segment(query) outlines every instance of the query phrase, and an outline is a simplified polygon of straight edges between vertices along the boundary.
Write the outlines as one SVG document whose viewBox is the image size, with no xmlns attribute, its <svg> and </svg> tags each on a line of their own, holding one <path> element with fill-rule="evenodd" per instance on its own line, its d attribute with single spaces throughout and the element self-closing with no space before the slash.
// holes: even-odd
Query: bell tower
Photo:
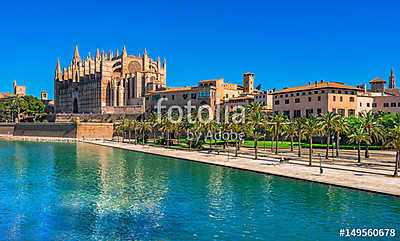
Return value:
<svg viewBox="0 0 400 241">
<path fill-rule="evenodd" d="M 243 75 L 243 83 L 244 91 L 251 94 L 253 92 L 254 88 L 254 74 L 249 72 Z"/>
<path fill-rule="evenodd" d="M 396 88 L 395 85 L 395 77 L 393 72 L 393 68 L 392 68 L 390 77 L 389 78 L 389 88 Z"/>
</svg>

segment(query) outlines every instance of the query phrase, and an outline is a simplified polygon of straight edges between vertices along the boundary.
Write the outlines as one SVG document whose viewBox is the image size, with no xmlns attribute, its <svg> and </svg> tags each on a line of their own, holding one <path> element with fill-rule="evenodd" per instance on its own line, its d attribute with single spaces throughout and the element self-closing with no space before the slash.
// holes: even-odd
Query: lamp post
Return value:
<svg viewBox="0 0 400 241">
<path fill-rule="evenodd" d="M 323 173 L 322 162 L 322 158 L 321 154 L 319 154 L 320 162 L 320 172 L 321 176 Z"/>
</svg>

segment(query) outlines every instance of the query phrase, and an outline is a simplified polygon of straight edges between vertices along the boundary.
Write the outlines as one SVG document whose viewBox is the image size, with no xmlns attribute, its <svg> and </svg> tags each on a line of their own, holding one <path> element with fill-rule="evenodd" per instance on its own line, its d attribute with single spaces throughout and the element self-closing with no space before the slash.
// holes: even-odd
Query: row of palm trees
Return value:
<svg viewBox="0 0 400 241">
<path fill-rule="evenodd" d="M 351 116 L 346 118 L 339 114 L 328 112 L 319 116 L 298 117 L 291 120 L 281 112 L 273 114 L 266 113 L 258 103 L 254 103 L 246 108 L 244 121 L 237 123 L 232 122 L 226 123 L 212 120 L 207 123 L 202 122 L 197 115 L 186 115 L 179 121 L 172 121 L 165 113 L 159 120 L 156 113 L 151 114 L 146 120 L 138 120 L 122 119 L 117 123 L 115 131 L 117 135 L 131 139 L 133 133 L 135 145 L 141 140 L 144 145 L 145 137 L 152 135 L 155 143 L 158 135 L 167 147 L 173 144 L 174 138 L 179 145 L 183 133 L 201 133 L 203 137 L 208 135 L 209 139 L 207 141 L 211 150 L 217 142 L 213 136 L 220 131 L 224 133 L 245 133 L 246 139 L 254 141 L 254 158 L 258 160 L 259 150 L 259 140 L 264 139 L 264 149 L 266 149 L 266 139 L 271 139 L 271 152 L 279 155 L 279 142 L 283 139 L 290 141 L 290 151 L 293 152 L 297 141 L 297 154 L 300 158 L 302 154 L 302 141 L 308 141 L 308 149 L 309 165 L 312 166 L 313 154 L 313 141 L 317 138 L 324 140 L 326 145 L 325 158 L 330 159 L 329 154 L 332 146 L 332 156 L 340 157 L 340 143 L 354 144 L 358 151 L 358 162 L 361 162 L 361 146 L 365 147 L 364 158 L 370 158 L 369 147 L 375 144 L 383 146 L 389 146 L 396 150 L 396 162 L 395 175 L 398 175 L 398 168 L 400 160 L 400 113 L 390 114 L 367 112 L 363 113 L 359 116 Z M 230 142 L 226 140 L 222 142 L 224 150 L 233 141 L 235 148 L 235 156 L 237 156 L 242 144 L 242 140 L 236 139 Z M 189 149 L 196 145 L 201 148 L 203 142 L 202 138 L 199 145 L 198 140 L 186 139 Z M 171 119 L 178 120 L 177 115 L 173 114 Z M 225 112 L 220 114 L 225 117 Z"/>
</svg>

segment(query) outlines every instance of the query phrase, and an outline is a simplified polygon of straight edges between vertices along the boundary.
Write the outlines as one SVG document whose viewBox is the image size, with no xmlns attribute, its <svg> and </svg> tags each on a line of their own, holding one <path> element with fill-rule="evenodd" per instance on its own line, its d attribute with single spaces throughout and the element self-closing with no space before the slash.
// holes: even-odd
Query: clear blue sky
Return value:
<svg viewBox="0 0 400 241">
<path fill-rule="evenodd" d="M 242 83 L 242 72 L 255 72 L 256 84 L 261 83 L 264 89 L 269 88 L 301 85 L 316 80 L 340 81 L 353 85 L 366 82 L 378 76 L 387 80 L 391 67 L 395 67 L 395 73 L 400 81 L 400 27 L 399 4 L 395 1 L 276 1 L 184 1 L 129 1 L 4 1 L 0 13 L 0 67 L 1 92 L 10 92 L 13 80 L 21 84 L 25 82 L 28 94 L 39 96 L 40 90 L 47 90 L 53 96 L 53 78 L 58 56 L 63 67 L 71 61 L 75 44 L 78 43 L 81 57 L 87 56 L 89 50 L 93 55 L 97 48 L 111 49 L 115 52 L 116 47 L 120 51 L 125 43 L 129 54 L 136 54 L 147 48 L 150 57 L 154 59 L 158 56 L 167 58 L 167 86 L 195 85 L 201 79 L 224 78 L 227 82 Z"/>
</svg>

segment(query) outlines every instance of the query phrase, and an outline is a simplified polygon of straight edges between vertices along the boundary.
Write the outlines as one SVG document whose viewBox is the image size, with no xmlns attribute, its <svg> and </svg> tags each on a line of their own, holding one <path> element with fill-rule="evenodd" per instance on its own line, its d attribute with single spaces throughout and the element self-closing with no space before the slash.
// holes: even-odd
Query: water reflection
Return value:
<svg viewBox="0 0 400 241">
<path fill-rule="evenodd" d="M 213 239 L 230 240 L 272 240 L 336 240 L 339 227 L 387 227 L 387 223 L 394 227 L 399 227 L 400 213 L 399 199 L 379 195 L 248 172 L 173 159 L 84 144 L 17 142 L 0 142 L 0 237 L 12 240 L 51 240 L 60 239 L 75 240 L 88 239 L 111 240 L 209 240 Z"/>
</svg>

